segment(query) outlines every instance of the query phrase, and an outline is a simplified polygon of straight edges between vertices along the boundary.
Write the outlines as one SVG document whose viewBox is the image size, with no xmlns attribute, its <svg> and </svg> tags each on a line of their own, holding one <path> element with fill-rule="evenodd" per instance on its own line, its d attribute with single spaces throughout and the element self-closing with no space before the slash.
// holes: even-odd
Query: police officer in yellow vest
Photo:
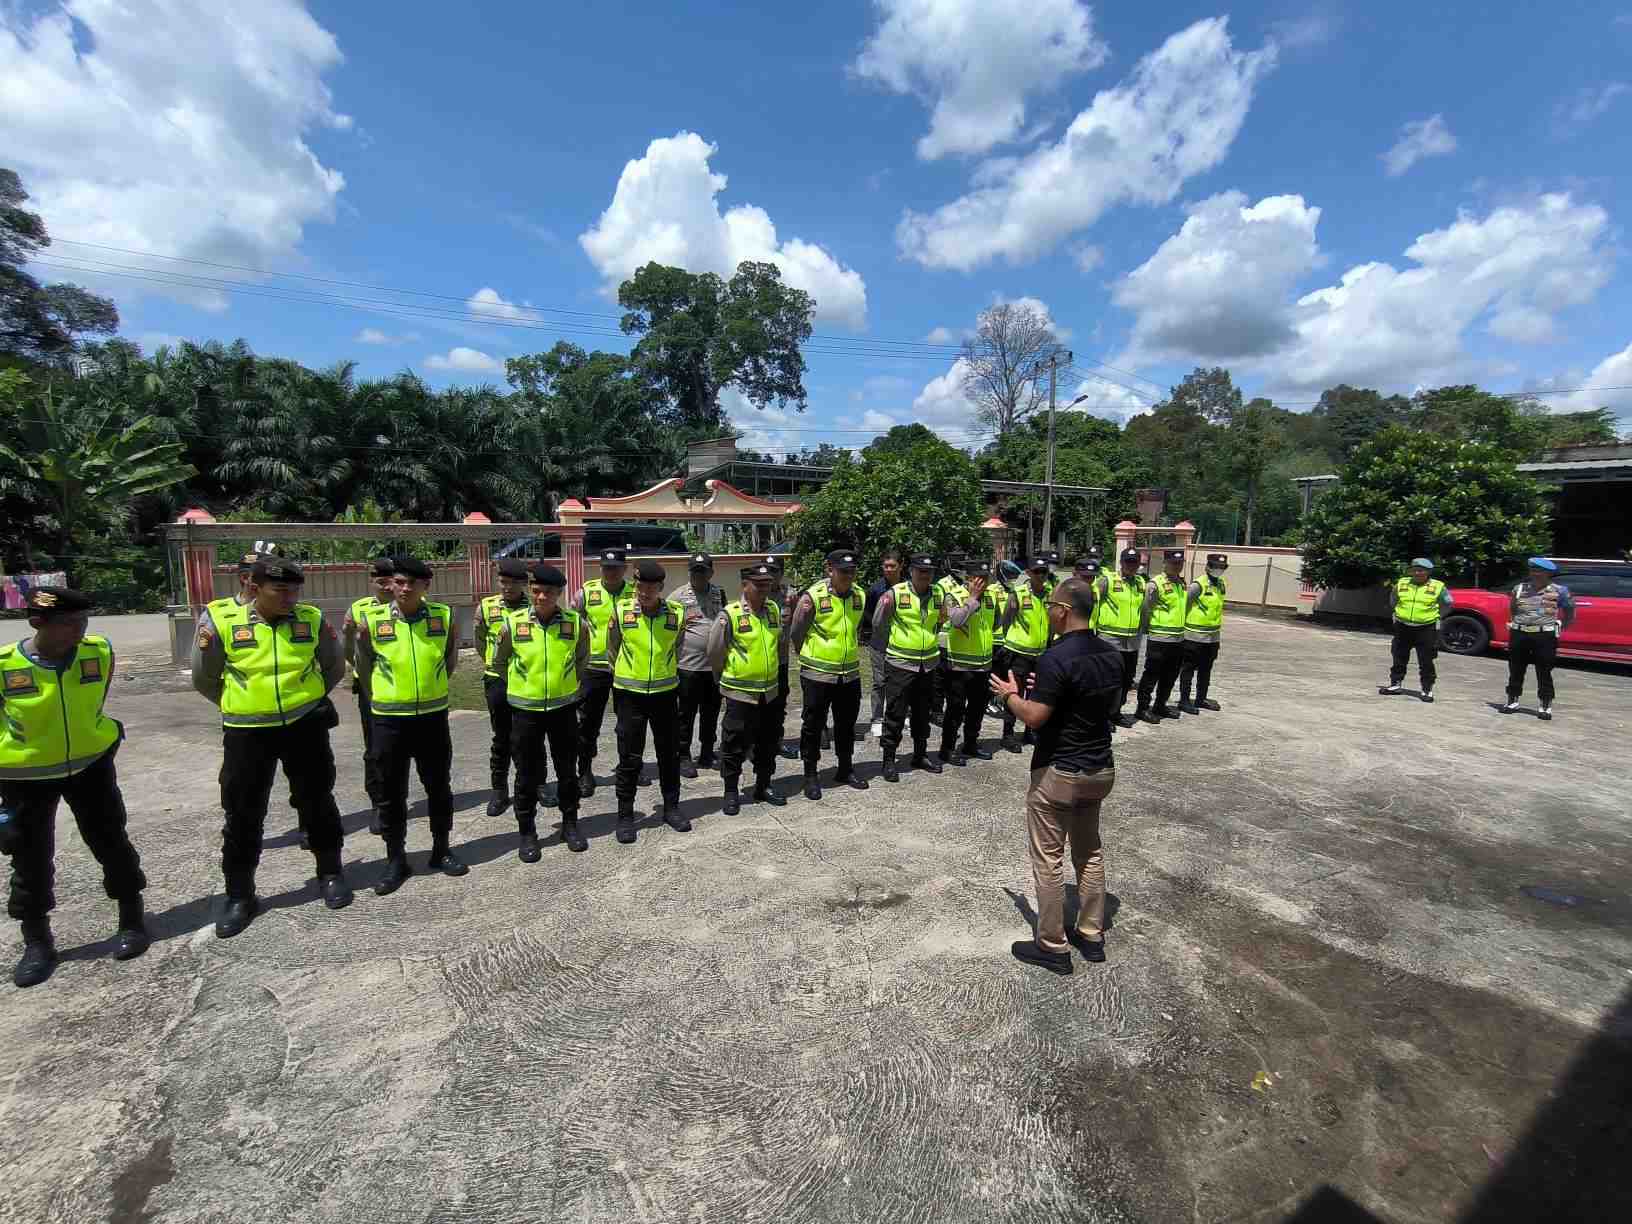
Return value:
<svg viewBox="0 0 1632 1224">
<path fill-rule="evenodd" d="M 1389 683 L 1379 688 L 1380 695 L 1400 694 L 1412 650 L 1416 651 L 1420 681 L 1420 700 L 1433 703 L 1433 688 L 1436 678 L 1435 660 L 1439 645 L 1439 623 L 1442 610 L 1451 607 L 1452 600 L 1448 589 L 1442 581 L 1430 576 L 1435 564 L 1428 557 L 1417 557 L 1411 563 L 1409 574 L 1395 581 L 1393 595 L 1393 630 Z"/>
<path fill-rule="evenodd" d="M 1120 651 L 1122 667 L 1122 691 L 1114 723 L 1125 728 L 1133 727 L 1133 719 L 1125 713 L 1126 699 L 1134 687 L 1143 623 L 1147 579 L 1139 573 L 1142 558 L 1138 548 L 1129 547 L 1120 552 L 1118 572 L 1101 574 L 1094 588 L 1095 601 L 1092 622 L 1093 630 Z"/>
<path fill-rule="evenodd" d="M 226 897 L 216 923 L 217 937 L 230 938 L 243 931 L 258 911 L 255 883 L 270 792 L 277 767 L 282 765 L 301 824 L 308 836 L 324 901 L 331 910 L 345 907 L 353 897 L 341 867 L 342 827 L 333 792 L 336 772 L 329 732 L 339 721 L 329 695 L 344 677 L 345 664 L 338 636 L 315 605 L 299 602 L 305 575 L 295 562 L 264 556 L 255 565 L 248 590 L 253 602 L 234 615 L 221 616 L 212 605 L 199 619 L 191 660 L 193 686 L 220 708 L 223 726 L 222 800 L 225 811 L 222 860 Z"/>
<path fill-rule="evenodd" d="M 608 629 L 607 648 L 613 663 L 613 683 L 619 757 L 615 779 L 618 808 L 616 839 L 623 844 L 635 842 L 634 803 L 649 727 L 654 740 L 664 821 L 677 831 L 689 831 L 690 823 L 679 812 L 678 648 L 683 629 L 683 608 L 661 595 L 667 574 L 656 561 L 646 560 L 637 564 L 635 599 L 619 603 Z"/>
<path fill-rule="evenodd" d="M 457 665 L 458 637 L 450 605 L 426 599 L 433 575 L 430 565 L 409 555 L 395 558 L 394 600 L 388 607 L 370 612 L 361 628 L 358 643 L 358 675 L 370 699 L 374 721 L 374 750 L 386 796 L 384 829 L 387 863 L 374 891 L 383 897 L 398 889 L 412 872 L 406 856 L 407 804 L 410 765 L 415 767 L 426 794 L 432 845 L 426 868 L 451 877 L 465 876 L 469 869 L 450 848 L 453 817 L 451 786 L 452 745 L 449 724 L 449 680 Z"/>
<path fill-rule="evenodd" d="M 943 721 L 947 703 L 949 627 L 945 615 L 946 600 L 952 596 L 961 597 L 963 590 L 963 557 L 949 556 L 945 562 L 945 571 L 933 585 L 934 596 L 942 612 L 941 626 L 938 634 L 939 666 L 934 670 L 930 709 L 930 722 L 939 724 Z"/>
<path fill-rule="evenodd" d="M 740 811 L 739 783 L 745 759 L 751 759 L 755 780 L 752 800 L 783 807 L 786 801 L 772 786 L 783 722 L 777 715 L 779 676 L 787 657 L 787 638 L 783 631 L 781 606 L 769 597 L 776 576 L 767 560 L 740 570 L 742 596 L 725 607 L 711 631 L 708 652 L 724 698 L 721 732 L 720 768 L 724 792 L 723 813 L 733 815 Z"/>
<path fill-rule="evenodd" d="M 1154 725 L 1162 719 L 1177 719 L 1181 715 L 1168 704 L 1183 662 L 1188 589 L 1182 577 L 1186 554 L 1182 547 L 1163 551 L 1164 572 L 1146 583 L 1142 627 L 1146 637 L 1146 657 L 1138 688 L 1138 703 L 1134 718 Z"/>
<path fill-rule="evenodd" d="M 824 730 L 831 710 L 834 732 L 833 743 L 838 764 L 834 785 L 847 784 L 856 789 L 867 789 L 867 783 L 856 775 L 853 765 L 853 751 L 861 701 L 860 660 L 861 628 L 866 596 L 854 581 L 859 559 L 855 550 L 842 548 L 831 551 L 825 559 L 825 577 L 801 595 L 796 605 L 788 635 L 789 646 L 799 659 L 802 694 L 801 755 L 804 767 L 806 798 L 820 800 L 819 764 Z"/>
<path fill-rule="evenodd" d="M 1003 636 L 1008 673 L 1023 697 L 1039 660 L 1049 644 L 1049 625 L 1046 601 L 1052 589 L 1050 566 L 1046 555 L 1039 554 L 1030 559 L 1027 568 L 1028 583 L 1019 587 L 1012 595 Z M 1002 746 L 1011 753 L 1020 753 L 1023 743 L 1033 742 L 1033 733 L 1028 731 L 1018 738 L 1014 734 L 1015 715 L 1004 708 Z"/>
<path fill-rule="evenodd" d="M 55 819 L 59 800 L 66 800 L 85 843 L 101 867 L 105 892 L 118 903 L 118 926 L 114 938 L 114 957 L 123 960 L 141 955 L 149 945 L 141 895 L 146 883 L 138 855 L 126 833 L 127 818 L 113 763 L 124 729 L 103 711 L 115 658 L 107 638 L 86 634 L 91 599 L 80 592 L 50 585 L 32 588 L 26 604 L 32 636 L 0 648 L 0 851 L 12 857 L 8 913 L 22 925 L 23 951 L 12 978 L 20 989 L 46 981 L 58 960 L 48 919 L 54 904 Z"/>
<path fill-rule="evenodd" d="M 1226 592 L 1225 574 L 1228 568 L 1227 554 L 1208 554 L 1205 572 L 1188 586 L 1185 626 L 1185 635 L 1179 681 L 1180 697 L 1179 708 L 1182 713 L 1194 715 L 1204 710 L 1217 711 L 1222 707 L 1208 696 L 1212 669 L 1219 650 Z"/>
<path fill-rule="evenodd" d="M 939 634 L 942 607 L 933 584 L 935 561 L 929 554 L 916 554 L 909 559 L 909 580 L 899 583 L 879 599 L 873 633 L 886 642 L 886 660 L 890 670 L 886 680 L 886 712 L 881 740 L 884 781 L 892 783 L 900 781 L 896 755 L 910 713 L 914 749 L 911 766 L 932 773 L 942 773 L 942 765 L 928 755 L 929 711 L 935 670 L 939 668 Z"/>
<path fill-rule="evenodd" d="M 594 794 L 596 783 L 593 768 L 607 705 L 613 689 L 613 666 L 607 651 L 607 640 L 617 606 L 634 598 L 634 588 L 626 580 L 627 558 L 625 549 L 604 549 L 599 556 L 601 576 L 587 580 L 575 599 L 573 609 L 584 618 L 590 642 L 589 662 L 581 678 L 582 695 L 579 705 L 579 787 L 581 796 L 587 798 Z"/>
<path fill-rule="evenodd" d="M 477 608 L 474 626 L 475 646 L 484 663 L 484 699 L 488 710 L 492 735 L 490 749 L 490 796 L 485 812 L 491 819 L 500 816 L 509 803 L 509 777 L 511 762 L 511 704 L 506 700 L 504 671 L 496 668 L 493 653 L 499 635 L 508 615 L 528 608 L 528 564 L 519 558 L 502 558 L 496 564 L 499 591 L 483 597 Z"/>
<path fill-rule="evenodd" d="M 574 852 L 584 852 L 588 846 L 578 826 L 577 707 L 581 691 L 581 678 L 589 656 L 589 643 L 580 614 L 559 606 L 566 580 L 560 569 L 546 561 L 531 567 L 528 606 L 507 611 L 494 644 L 492 663 L 505 678 L 506 701 L 511 708 L 511 754 L 516 763 L 515 809 L 519 835 L 518 856 L 525 863 L 538 863 L 541 854 L 536 825 L 536 812 L 547 771 L 546 746 L 555 763 L 564 843 Z"/>
<path fill-rule="evenodd" d="M 942 608 L 943 624 L 947 625 L 946 702 L 938 760 L 958 766 L 966 765 L 970 757 L 990 761 L 992 754 L 979 746 L 979 731 L 986 711 L 998 618 L 998 601 L 990 585 L 991 563 L 979 560 L 960 561 L 958 570 L 966 579 L 947 589 Z"/>
<path fill-rule="evenodd" d="M 395 569 L 393 559 L 385 555 L 372 561 L 370 581 L 373 592 L 351 603 L 342 626 L 345 661 L 349 665 L 355 666 L 355 651 L 358 628 L 370 611 L 389 606 L 394 597 L 394 581 Z M 372 753 L 373 720 L 369 702 L 354 672 L 352 686 L 356 699 L 363 740 L 365 789 L 372 806 L 370 832 L 377 837 L 383 833 L 383 819 L 384 791 Z"/>
</svg>

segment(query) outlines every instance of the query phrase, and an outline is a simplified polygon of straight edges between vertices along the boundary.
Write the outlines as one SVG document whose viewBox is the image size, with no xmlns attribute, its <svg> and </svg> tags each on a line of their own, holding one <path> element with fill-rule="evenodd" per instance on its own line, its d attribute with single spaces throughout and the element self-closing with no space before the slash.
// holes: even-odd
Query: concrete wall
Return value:
<svg viewBox="0 0 1632 1224">
<path fill-rule="evenodd" d="M 1298 609 L 1306 602 L 1301 575 L 1301 552 L 1294 548 L 1250 546 L 1190 545 L 1187 550 L 1186 577 L 1191 580 L 1204 573 L 1207 554 L 1224 554 L 1230 559 L 1226 578 L 1227 604 L 1271 608 Z M 1152 565 L 1153 573 L 1160 567 L 1157 562 Z"/>
</svg>

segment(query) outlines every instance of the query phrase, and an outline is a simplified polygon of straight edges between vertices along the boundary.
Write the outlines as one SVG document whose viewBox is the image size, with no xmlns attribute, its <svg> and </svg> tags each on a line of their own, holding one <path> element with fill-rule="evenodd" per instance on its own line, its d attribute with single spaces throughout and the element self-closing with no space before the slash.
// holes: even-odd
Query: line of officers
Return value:
<svg viewBox="0 0 1632 1224">
<path fill-rule="evenodd" d="M 866 593 L 856 584 L 857 554 L 842 548 L 827 555 L 823 579 L 792 595 L 777 557 L 769 556 L 741 570 L 741 597 L 727 602 L 705 554 L 691 557 L 689 585 L 665 598 L 665 570 L 650 560 L 630 568 L 622 549 L 599 554 L 600 571 L 567 606 L 565 576 L 551 563 L 499 562 L 499 592 L 480 601 L 475 628 L 492 728 L 490 816 L 513 804 L 521 861 L 540 861 L 537 811 L 552 762 L 565 846 L 585 851 L 579 804 L 597 788 L 594 763 L 608 701 L 616 715 L 616 840 L 636 841 L 635 802 L 649 730 L 656 751 L 662 820 L 678 832 L 691 830 L 679 806 L 680 779 L 717 766 L 727 815 L 746 802 L 786 805 L 773 782 L 795 664 L 804 695 L 799 747 L 806 799 L 821 800 L 820 755 L 830 742 L 838 767 L 831 784 L 868 790 L 852 759 L 861 700 L 860 650 L 870 644 L 883 665 L 882 780 L 900 781 L 899 751 L 910 723 L 913 768 L 933 773 L 992 755 L 978 741 L 993 672 L 1012 674 L 1024 689 L 1050 639 L 1045 604 L 1056 580 L 1048 557 L 1034 558 L 1012 589 L 983 561 L 953 560 L 939 578 L 933 556 L 910 555 L 904 578 L 881 591 L 865 630 Z M 305 576 L 297 563 L 275 555 L 245 554 L 238 595 L 212 601 L 198 619 L 191 657 L 192 685 L 220 709 L 223 898 L 214 924 L 218 938 L 237 936 L 260 910 L 255 887 L 272 785 L 281 765 L 325 905 L 339 910 L 354 899 L 340 859 L 343 837 L 330 732 L 340 721 L 331 697 L 351 664 L 364 741 L 364 780 L 387 859 L 375 893 L 388 895 L 415 873 L 406 854 L 408 775 L 416 771 L 426 795 L 432 845 L 424 869 L 458 878 L 469 871 L 454 849 L 449 682 L 460 661 L 453 608 L 430 597 L 431 567 L 407 555 L 372 562 L 372 593 L 352 604 L 338 632 L 317 606 L 301 601 Z M 13 978 L 20 987 L 46 980 L 57 961 L 48 920 L 54 901 L 54 816 L 65 799 L 119 909 L 114 956 L 137 957 L 149 946 L 141 897 L 146 881 L 130 839 L 113 761 L 125 734 L 103 709 L 114 666 L 111 644 L 86 632 L 90 598 L 79 592 L 38 587 L 29 604 L 32 637 L 0 649 L 0 849 L 13 858 L 8 912 L 21 923 L 24 947 Z M 1073 567 L 1095 590 L 1094 630 L 1124 652 L 1123 711 L 1143 639 L 1147 657 L 1134 718 L 1154 723 L 1179 714 L 1167 705 L 1177 680 L 1184 713 L 1220 709 L 1207 695 L 1222 623 L 1226 558 L 1214 554 L 1197 582 L 1183 582 L 1184 551 L 1167 551 L 1162 575 L 1143 577 L 1139 551 L 1127 549 L 1108 573 L 1091 553 Z M 940 749 L 930 754 L 930 710 L 939 676 L 945 701 Z M 1021 752 L 1012 716 L 1004 714 L 1002 747 Z"/>
</svg>

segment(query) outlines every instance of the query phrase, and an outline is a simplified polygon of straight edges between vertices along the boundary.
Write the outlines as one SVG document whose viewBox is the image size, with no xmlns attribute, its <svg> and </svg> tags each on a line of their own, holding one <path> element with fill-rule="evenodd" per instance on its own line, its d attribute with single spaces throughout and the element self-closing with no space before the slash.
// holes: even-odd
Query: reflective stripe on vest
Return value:
<svg viewBox="0 0 1632 1224">
<path fill-rule="evenodd" d="M 778 689 L 780 668 L 779 641 L 781 631 L 779 608 L 769 600 L 758 615 L 742 601 L 733 601 L 724 611 L 732 631 L 720 683 L 722 689 L 757 696 Z"/>
<path fill-rule="evenodd" d="M 1221 628 L 1226 590 L 1224 581 L 1204 574 L 1199 581 L 1201 590 L 1194 602 L 1189 606 L 1185 619 L 1185 628 L 1200 630 L 1216 630 Z"/>
<path fill-rule="evenodd" d="M 549 711 L 572 704 L 578 700 L 580 689 L 576 660 L 579 636 L 583 629 L 580 616 L 575 612 L 561 607 L 549 624 L 539 624 L 530 606 L 506 612 L 512 651 L 506 674 L 506 695 L 509 706 L 528 711 Z"/>
<path fill-rule="evenodd" d="M 220 706 L 223 726 L 243 728 L 286 727 L 312 711 L 326 696 L 327 688 L 317 656 L 323 613 L 314 605 L 298 603 L 290 614 L 275 623 L 249 619 L 250 606 L 218 618 L 211 612 L 225 657 Z"/>
<path fill-rule="evenodd" d="M 1104 593 L 1096 601 L 1096 627 L 1101 635 L 1109 638 L 1132 639 L 1138 636 L 1141 623 L 1146 580 L 1137 575 L 1129 578 L 1117 573 L 1106 576 Z"/>
<path fill-rule="evenodd" d="M 683 610 L 677 602 L 664 599 L 659 605 L 656 616 L 646 616 L 633 600 L 618 605 L 620 636 L 620 649 L 614 664 L 614 687 L 636 693 L 658 693 L 678 688 L 677 651 L 683 623 Z"/>
<path fill-rule="evenodd" d="M 1419 586 L 1407 575 L 1396 582 L 1394 618 L 1406 624 L 1417 626 L 1436 624 L 1440 618 L 1440 597 L 1446 588 L 1440 580 L 1431 578 Z"/>
<path fill-rule="evenodd" d="M 0 649 L 0 692 L 4 693 L 3 720 L 0 724 L 0 780 L 35 781 L 71 777 L 93 764 L 120 740 L 122 726 L 103 712 L 112 666 L 112 649 L 106 638 L 88 635 L 82 639 L 67 667 L 61 672 L 37 664 L 22 652 L 20 642 Z"/>
<path fill-rule="evenodd" d="M 813 602 L 813 616 L 799 654 L 800 664 L 804 669 L 845 678 L 860 677 L 859 630 L 865 601 L 862 593 L 853 586 L 846 595 L 835 594 L 825 579 L 813 585 L 808 592 Z"/>
<path fill-rule="evenodd" d="M 951 662 L 966 667 L 985 667 L 992 662 L 994 641 L 994 627 L 998 609 L 997 599 L 990 589 L 984 592 L 978 608 L 961 627 L 953 626 L 948 631 L 948 657 Z M 968 600 L 970 592 L 960 587 L 957 598 L 960 606 Z"/>
<path fill-rule="evenodd" d="M 584 617 L 588 621 L 590 636 L 589 666 L 598 670 L 609 670 L 611 665 L 607 655 L 609 624 L 617 606 L 633 600 L 635 587 L 627 581 L 616 595 L 607 588 L 603 579 L 595 578 L 586 581 L 583 588 L 584 602 Z"/>
<path fill-rule="evenodd" d="M 1014 617 L 1005 634 L 1005 645 L 1011 652 L 1030 657 L 1041 656 L 1048 644 L 1047 594 L 1040 595 L 1032 589 L 1029 584 L 1017 593 Z"/>
<path fill-rule="evenodd" d="M 902 582 L 893 587 L 894 609 L 886 650 L 886 656 L 912 662 L 925 662 L 939 659 L 938 632 L 941 618 L 934 587 L 922 596 L 917 595 L 910 582 Z"/>
<path fill-rule="evenodd" d="M 394 603 L 369 614 L 369 631 L 374 653 L 374 665 L 370 680 L 371 711 L 375 716 L 402 717 L 445 711 L 449 705 L 446 651 L 453 624 L 450 605 L 425 601 L 422 615 L 411 621 L 394 616 Z"/>
<path fill-rule="evenodd" d="M 1182 639 L 1186 616 L 1187 584 L 1163 574 L 1156 577 L 1151 581 L 1156 595 L 1151 607 L 1148 631 L 1152 640 L 1177 640 Z"/>
</svg>

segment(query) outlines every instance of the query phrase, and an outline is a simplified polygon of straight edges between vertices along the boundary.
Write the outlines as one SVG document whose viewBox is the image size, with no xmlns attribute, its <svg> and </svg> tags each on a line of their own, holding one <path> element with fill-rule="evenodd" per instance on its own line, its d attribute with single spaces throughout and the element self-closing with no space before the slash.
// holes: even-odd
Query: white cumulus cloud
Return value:
<svg viewBox="0 0 1632 1224">
<path fill-rule="evenodd" d="M 1455 151 L 1457 144 L 1442 115 L 1436 114 L 1425 119 L 1409 121 L 1402 126 L 1400 137 L 1393 147 L 1380 156 L 1387 175 L 1394 178 L 1402 175 L 1419 161 L 1427 157 L 1447 155 Z"/>
<path fill-rule="evenodd" d="M 473 373 L 501 373 L 504 369 L 504 362 L 482 351 L 462 346 L 452 347 L 447 354 L 431 354 L 424 361 L 424 367 L 431 370 Z"/>
<path fill-rule="evenodd" d="M 322 76 L 343 61 L 336 39 L 313 19 L 301 0 L 259 0 L 252 4 L 224 4 L 216 0 L 69 0 L 29 18 L 19 6 L 0 4 L 0 113 L 5 115 L 4 161 L 18 171 L 54 236 L 142 251 L 256 266 L 285 262 L 298 251 L 305 225 L 332 219 L 344 176 L 322 164 L 306 142 L 313 129 L 348 129 L 350 118 L 336 111 Z M 207 308 L 224 309 L 227 297 L 214 289 L 166 291 Z M 125 299 L 139 282 L 109 277 L 108 290 Z M 58 259 L 80 251 L 66 243 L 51 250 Z M 109 259 L 108 252 L 86 252 L 92 258 Z"/>
<path fill-rule="evenodd" d="M 504 319 L 531 319 L 537 317 L 536 313 L 523 304 L 518 304 L 507 301 L 493 288 L 485 287 L 477 290 L 466 302 L 467 308 L 473 313 Z"/>
<path fill-rule="evenodd" d="M 816 298 L 816 319 L 858 330 L 866 324 L 866 287 L 860 274 L 843 266 L 821 246 L 798 238 L 780 239 L 766 211 L 751 204 L 735 205 L 722 215 L 716 198 L 727 186 L 727 176 L 712 172 L 708 162 L 718 148 L 692 132 L 652 140 L 643 156 L 628 162 L 621 173 L 612 201 L 593 228 L 580 235 L 579 243 L 605 279 L 609 293 L 648 261 L 729 277 L 743 260 L 774 263 L 787 283 Z"/>
<path fill-rule="evenodd" d="M 996 159 L 977 170 L 971 192 L 927 214 L 909 210 L 898 225 L 897 238 L 903 254 L 927 266 L 969 270 L 1001 257 L 1016 264 L 1040 256 L 1068 236 L 1095 223 L 1108 209 L 1123 203 L 1163 204 L 1172 200 L 1188 178 L 1220 165 L 1243 123 L 1257 86 L 1276 61 L 1273 44 L 1253 52 L 1240 52 L 1231 43 L 1225 18 L 1202 20 L 1177 33 L 1141 61 L 1123 83 L 1102 91 L 1072 122 L 1061 139 L 1018 158 Z"/>
<path fill-rule="evenodd" d="M 964 393 L 963 386 L 969 364 L 961 357 L 954 361 L 948 371 L 927 383 L 914 400 L 910 420 L 927 426 L 956 447 L 984 445 L 986 438 L 974 436 L 983 433 L 984 428 L 976 418 L 977 407 Z"/>
<path fill-rule="evenodd" d="M 1109 50 L 1094 33 L 1090 8 L 1076 0 L 876 0 L 880 24 L 852 65 L 852 71 L 899 94 L 917 95 L 933 106 L 930 129 L 916 144 L 919 157 L 928 161 L 950 154 L 979 154 L 1022 135 L 1026 124 L 1028 96 L 1050 91 L 1071 76 L 1101 65 Z"/>
<path fill-rule="evenodd" d="M 1223 361 L 1265 353 L 1287 344 L 1293 337 L 1291 292 L 1320 259 L 1314 232 L 1321 212 L 1296 195 L 1269 197 L 1249 206 L 1243 193 L 1230 190 L 1191 206 L 1187 220 L 1146 262 L 1118 282 L 1112 294 L 1116 304 L 1135 313 L 1135 321 L 1127 352 L 1118 364 L 1134 364 L 1175 357 Z"/>
<path fill-rule="evenodd" d="M 1584 411 L 1604 407 L 1621 416 L 1632 416 L 1632 342 L 1627 347 L 1600 362 L 1585 376 L 1549 380 L 1537 389 L 1546 390 L 1555 385 L 1562 389 L 1571 389 L 1569 394 L 1545 397 L 1543 401 L 1554 412 Z"/>
<path fill-rule="evenodd" d="M 398 345 L 420 339 L 420 334 L 415 332 L 397 333 L 389 333 L 373 327 L 363 327 L 354 338 L 354 342 L 368 345 L 391 346 Z"/>
<path fill-rule="evenodd" d="M 1089 397 L 1074 409 L 1112 421 L 1123 422 L 1133 417 L 1149 412 L 1160 397 L 1154 391 L 1143 395 L 1124 385 L 1096 376 L 1091 376 L 1079 383 L 1065 402 L 1073 402 L 1079 395 Z"/>
</svg>

